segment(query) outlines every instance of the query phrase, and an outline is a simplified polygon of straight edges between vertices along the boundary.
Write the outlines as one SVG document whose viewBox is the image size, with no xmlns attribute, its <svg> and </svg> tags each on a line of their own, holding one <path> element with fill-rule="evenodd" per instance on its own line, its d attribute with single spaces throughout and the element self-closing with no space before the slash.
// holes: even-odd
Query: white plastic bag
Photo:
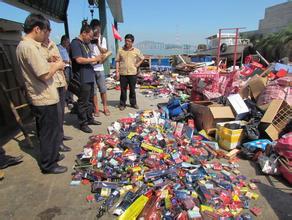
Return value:
<svg viewBox="0 0 292 220">
<path fill-rule="evenodd" d="M 280 158 L 273 154 L 269 157 L 263 155 L 258 158 L 258 162 L 260 166 L 263 173 L 267 174 L 274 175 L 278 174 L 278 168 L 277 170 L 278 164 L 278 159 Z"/>
</svg>

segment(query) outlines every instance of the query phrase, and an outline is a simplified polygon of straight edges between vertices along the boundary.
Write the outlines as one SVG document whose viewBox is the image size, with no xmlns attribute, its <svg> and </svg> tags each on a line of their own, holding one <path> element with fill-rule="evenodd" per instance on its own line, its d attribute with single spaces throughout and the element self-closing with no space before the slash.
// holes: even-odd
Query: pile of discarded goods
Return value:
<svg viewBox="0 0 292 220">
<path fill-rule="evenodd" d="M 280 175 L 287 184 L 292 184 L 292 65 L 266 62 L 266 67 L 252 56 L 246 57 L 241 68 L 235 66 L 228 68 L 223 65 L 214 66 L 213 60 L 206 60 L 202 63 L 188 64 L 183 57 L 179 57 L 183 64 L 180 72 L 150 70 L 142 71 L 138 77 L 138 86 L 144 95 L 160 98 L 168 98 L 168 102 L 159 104 L 155 110 L 141 111 L 114 122 L 108 128 L 108 134 L 100 134 L 92 136 L 76 159 L 71 185 L 90 184 L 92 193 L 86 197 L 88 202 L 98 202 L 97 217 L 101 217 L 106 211 L 124 219 L 217 219 L 221 218 L 248 219 L 261 214 L 262 210 L 254 201 L 258 199 L 257 184 L 259 180 L 242 176 L 238 162 L 242 159 L 253 161 L 259 165 L 261 172 L 267 175 Z M 116 87 L 113 74 L 108 82 Z"/>
<path fill-rule="evenodd" d="M 168 72 L 162 72 L 164 73 L 151 71 L 152 72 L 142 72 L 138 77 L 138 88 L 140 89 L 141 93 L 147 97 L 162 98 L 168 98 L 172 95 L 180 96 L 181 98 L 185 99 L 189 98 L 189 93 L 190 95 L 192 84 L 191 86 L 190 79 L 188 76 L 184 76 L 176 73 Z"/>
<path fill-rule="evenodd" d="M 200 67 L 191 72 L 180 82 L 170 79 L 179 75 L 168 75 L 167 85 L 170 92 L 169 102 L 159 104 L 157 110 L 141 111 L 112 123 L 108 130 L 108 134 L 92 136 L 82 152 L 77 157 L 71 185 L 90 184 L 92 193 L 86 200 L 99 202 L 97 217 L 101 217 L 106 212 L 110 212 L 122 219 L 206 219 L 231 218 L 250 219 L 261 214 L 261 207 L 254 205 L 254 200 L 258 199 L 257 186 L 258 179 L 250 179 L 240 174 L 238 162 L 241 159 L 248 159 L 258 163 L 263 173 L 271 175 L 281 175 L 288 184 L 292 184 L 292 119 L 292 89 L 292 66 L 276 63 L 265 67 L 254 61 L 234 70 L 221 71 L 214 67 Z M 157 81 L 161 84 L 161 77 L 152 73 L 143 76 L 149 83 Z"/>
<path fill-rule="evenodd" d="M 209 217 L 216 218 L 220 216 L 230 217 L 237 216 L 250 216 L 249 211 L 259 216 L 262 209 L 253 205 L 253 201 L 258 199 L 259 195 L 256 191 L 256 179 L 249 179 L 239 173 L 236 152 L 225 153 L 219 150 L 218 143 L 210 140 L 204 132 L 197 132 L 194 120 L 184 113 L 184 118 L 177 109 L 178 100 L 174 100 L 166 106 L 161 106 L 160 110 L 144 111 L 116 121 L 108 129 L 109 134 L 92 136 L 82 152 L 77 156 L 76 163 L 71 185 L 90 184 L 92 193 L 85 198 L 90 202 L 95 201 L 101 203 L 97 210 L 97 217 L 101 217 L 106 212 L 110 211 L 121 219 L 148 219 L 175 218 L 180 219 Z M 181 117 L 179 123 L 167 117 Z M 182 104 L 181 109 L 188 109 L 189 103 Z M 164 111 L 165 107 L 169 111 Z"/>
</svg>

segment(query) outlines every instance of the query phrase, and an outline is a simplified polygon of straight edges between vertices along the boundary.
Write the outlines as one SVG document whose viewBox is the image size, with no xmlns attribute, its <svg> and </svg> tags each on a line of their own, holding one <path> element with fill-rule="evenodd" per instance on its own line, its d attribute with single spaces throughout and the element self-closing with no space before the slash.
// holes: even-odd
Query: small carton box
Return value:
<svg viewBox="0 0 292 220">
<path fill-rule="evenodd" d="M 228 105 L 230 105 L 233 111 L 236 120 L 241 120 L 245 118 L 249 113 L 249 109 L 245 103 L 244 101 L 239 94 L 234 94 L 229 96 L 228 95 L 227 101 L 228 99 Z"/>
<path fill-rule="evenodd" d="M 286 102 L 282 100 L 273 100 L 270 104 L 262 119 L 261 120 L 261 125 L 263 125 L 265 132 L 273 141 L 278 139 L 279 134 L 284 127 L 288 124 L 289 120 L 291 120 L 292 116 L 292 107 Z"/>
<path fill-rule="evenodd" d="M 251 96 L 251 90 L 249 86 L 247 85 L 246 85 L 242 87 L 239 91 L 240 96 L 243 98 L 250 98 Z"/>
<path fill-rule="evenodd" d="M 257 99 L 261 92 L 265 90 L 267 81 L 267 79 L 259 76 L 257 75 L 253 76 L 248 82 L 248 85 L 250 89 L 252 95 L 255 100 L 257 100 Z"/>
<path fill-rule="evenodd" d="M 230 107 L 231 106 L 225 106 L 210 102 L 207 102 L 199 104 L 193 103 L 190 106 L 190 111 L 193 116 L 195 121 L 195 125 L 198 130 L 205 130 L 207 131 L 213 128 L 216 128 L 216 124 L 219 122 L 225 122 L 230 120 L 234 120 L 234 115 Z"/>
<path fill-rule="evenodd" d="M 216 138 L 218 142 L 220 147 L 226 150 L 230 150 L 234 149 L 241 144 L 241 141 L 244 135 L 243 129 L 242 128 L 233 130 L 228 128 L 224 127 L 226 124 L 233 123 L 241 125 L 241 126 L 246 125 L 246 122 L 244 121 L 229 121 L 231 122 L 217 123 L 217 129 Z"/>
</svg>

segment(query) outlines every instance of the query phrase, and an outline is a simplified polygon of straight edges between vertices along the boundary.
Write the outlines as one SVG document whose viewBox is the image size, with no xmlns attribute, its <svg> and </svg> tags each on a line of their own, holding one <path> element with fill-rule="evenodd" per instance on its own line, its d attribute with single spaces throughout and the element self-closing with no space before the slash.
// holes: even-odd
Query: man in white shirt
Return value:
<svg viewBox="0 0 292 220">
<path fill-rule="evenodd" d="M 94 96 L 93 100 L 94 110 L 94 114 L 97 118 L 99 115 L 99 111 L 97 93 L 97 86 L 98 86 L 103 106 L 103 111 L 106 116 L 109 116 L 110 114 L 107 103 L 107 96 L 106 92 L 107 88 L 106 86 L 105 79 L 104 68 L 102 63 L 98 63 L 93 66 L 96 74 L 96 79 L 94 87 Z M 105 38 L 101 36 L 100 29 L 100 21 L 96 19 L 93 19 L 90 24 L 93 30 L 94 34 L 93 40 L 92 40 L 91 44 L 92 56 L 97 56 L 101 54 L 105 54 L 108 50 L 107 49 L 107 43 Z"/>
</svg>

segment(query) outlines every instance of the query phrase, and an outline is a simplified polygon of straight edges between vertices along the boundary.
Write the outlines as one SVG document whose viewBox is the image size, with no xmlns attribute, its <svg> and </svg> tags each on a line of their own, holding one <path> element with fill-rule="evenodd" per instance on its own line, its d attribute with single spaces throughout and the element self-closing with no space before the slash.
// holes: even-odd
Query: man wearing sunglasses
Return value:
<svg viewBox="0 0 292 220">
<path fill-rule="evenodd" d="M 92 102 L 94 94 L 94 90 L 95 72 L 92 65 L 103 61 L 104 55 L 100 55 L 92 57 L 92 54 L 90 49 L 89 44 L 93 38 L 93 31 L 91 27 L 86 23 L 81 26 L 80 35 L 76 38 L 72 40 L 70 50 L 70 54 L 72 62 L 72 72 L 76 78 L 80 83 L 80 89 L 77 102 L 78 108 L 78 117 L 80 128 L 80 130 L 86 133 L 91 133 L 94 131 L 88 125 L 101 125 L 101 122 L 94 120 L 93 115 L 93 107 Z"/>
</svg>

